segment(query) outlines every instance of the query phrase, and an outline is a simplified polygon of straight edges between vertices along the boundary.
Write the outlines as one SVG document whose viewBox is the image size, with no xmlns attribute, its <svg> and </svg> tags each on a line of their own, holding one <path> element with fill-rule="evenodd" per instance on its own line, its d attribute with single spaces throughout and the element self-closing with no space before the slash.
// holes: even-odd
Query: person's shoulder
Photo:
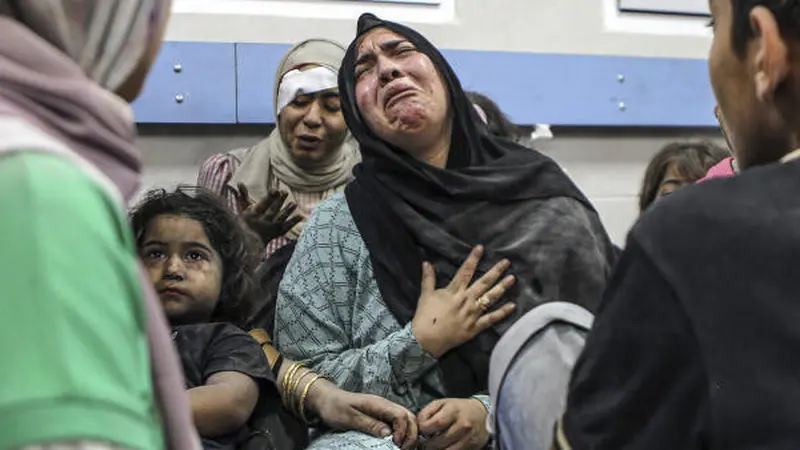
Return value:
<svg viewBox="0 0 800 450">
<path fill-rule="evenodd" d="M 96 184 L 91 176 L 80 167 L 76 162 L 60 154 L 34 151 L 20 151 L 0 157 L 0 184 L 7 186 L 16 186 L 15 192 L 21 188 L 32 192 L 47 193 L 66 184 L 71 188 L 80 187 L 93 188 Z"/>
<path fill-rule="evenodd" d="M 593 211 L 580 201 L 572 197 L 564 196 L 559 196 L 542 200 L 542 206 L 544 210 L 549 211 L 554 215 L 567 217 L 576 216 L 582 218 L 588 217 Z"/>
<path fill-rule="evenodd" d="M 695 247 L 726 245 L 719 240 L 723 237 L 740 237 L 754 221 L 763 220 L 761 212 L 788 191 L 800 188 L 800 166 L 793 168 L 784 165 L 774 164 L 769 166 L 751 169 L 734 177 L 713 179 L 681 189 L 655 204 L 641 216 L 630 232 L 630 236 L 638 240 L 648 254 L 654 247 L 674 246 Z"/>
<path fill-rule="evenodd" d="M 210 155 L 203 163 L 203 167 L 211 168 L 220 166 L 226 164 L 234 164 L 238 165 L 247 155 L 251 149 L 249 148 L 238 148 L 225 152 Z"/>
<path fill-rule="evenodd" d="M 233 337 L 244 337 L 252 339 L 249 334 L 240 328 L 230 323 L 224 322 L 210 322 L 208 323 L 202 323 L 182 325 L 174 327 L 173 331 L 179 335 L 183 335 L 185 338 L 193 340 L 200 340 L 208 342 L 221 339 Z"/>
<path fill-rule="evenodd" d="M 319 204 L 313 213 L 316 215 L 333 215 L 338 216 L 344 214 L 350 216 L 350 212 L 344 192 L 337 192 Z"/>
<path fill-rule="evenodd" d="M 333 255 L 351 255 L 343 257 L 347 260 L 351 256 L 355 255 L 356 259 L 350 262 L 360 262 L 366 253 L 366 246 L 352 215 L 346 197 L 343 193 L 336 193 L 317 207 L 305 225 L 293 259 L 310 251 L 322 252 L 325 256 L 320 259 L 327 262 L 341 257 Z"/>
<path fill-rule="evenodd" d="M 183 325 L 173 327 L 173 339 L 176 345 L 181 351 L 190 352 L 197 351 L 197 355 L 224 354 L 233 351 L 260 353 L 261 348 L 257 341 L 245 331 L 233 324 L 222 322 L 212 322 Z"/>
<path fill-rule="evenodd" d="M 303 230 L 332 230 L 330 229 L 342 230 L 355 229 L 355 224 L 347 200 L 343 192 L 339 192 L 331 196 L 316 207 Z"/>
<path fill-rule="evenodd" d="M 75 161 L 62 155 L 42 152 L 20 152 L 0 157 L 0 202 L 3 208 L 14 210 L 17 217 L 16 223 L 21 224 L 31 221 L 58 223 L 59 227 L 36 228 L 43 231 L 56 232 L 66 226 L 78 227 L 86 233 L 97 233 L 102 229 L 114 232 L 114 236 L 119 236 L 124 220 L 124 213 L 110 187 L 105 185 Z"/>
<path fill-rule="evenodd" d="M 180 325 L 172 327 L 172 336 L 173 340 L 179 348 L 183 348 L 189 346 L 193 348 L 197 347 L 202 348 L 206 347 L 211 338 L 215 334 L 216 324 L 204 323 L 192 324 Z"/>
<path fill-rule="evenodd" d="M 208 337 L 207 345 L 204 352 L 207 362 L 205 370 L 209 376 L 212 372 L 225 371 L 235 371 L 243 373 L 255 379 L 271 380 L 272 378 L 268 362 L 261 344 L 252 336 L 240 328 L 229 323 L 218 322 L 203 324 Z"/>
<path fill-rule="evenodd" d="M 674 245 L 679 245 L 683 240 L 677 238 L 699 227 L 699 223 L 703 223 L 709 226 L 721 218 L 715 211 L 727 214 L 726 208 L 720 203 L 728 203 L 726 198 L 716 181 L 686 187 L 651 205 L 638 219 L 631 229 L 629 235 L 629 239 L 635 239 L 646 248 L 650 247 L 649 243 L 670 242 Z"/>
<path fill-rule="evenodd" d="M 541 205 L 536 211 L 536 217 L 546 224 L 557 233 L 566 234 L 572 233 L 583 234 L 588 232 L 594 235 L 606 235 L 605 230 L 597 212 L 592 208 L 575 198 L 563 196 L 541 200 Z"/>
<path fill-rule="evenodd" d="M 236 153 L 239 149 L 230 152 L 214 154 L 208 157 L 201 165 L 198 175 L 198 184 L 212 189 L 215 184 L 219 184 L 221 180 L 227 181 L 239 167 L 244 154 Z"/>
</svg>

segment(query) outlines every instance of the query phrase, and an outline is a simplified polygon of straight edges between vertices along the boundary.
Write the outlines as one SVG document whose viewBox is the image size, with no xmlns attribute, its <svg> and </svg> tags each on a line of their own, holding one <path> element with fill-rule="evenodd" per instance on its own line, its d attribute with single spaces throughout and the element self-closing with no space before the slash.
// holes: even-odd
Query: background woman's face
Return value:
<svg viewBox="0 0 800 450">
<path fill-rule="evenodd" d="M 656 195 L 656 199 L 669 195 L 681 188 L 696 182 L 697 180 L 688 179 L 680 173 L 677 166 L 673 163 L 668 166 L 659 184 L 658 190 Z"/>
<path fill-rule="evenodd" d="M 290 150 L 291 157 L 298 166 L 305 168 L 312 168 L 316 166 L 342 145 L 347 133 L 347 129 L 341 109 L 338 88 L 311 94 L 299 95 L 280 112 L 278 124 L 280 134 L 284 142 Z"/>
<path fill-rule="evenodd" d="M 438 138 L 447 125 L 448 105 L 447 91 L 439 73 L 430 58 L 421 52 L 406 38 L 386 28 L 377 28 L 364 35 L 358 48 L 355 69 L 356 84 L 355 93 L 358 107 L 364 120 L 373 132 L 388 142 L 407 151 L 414 148 L 425 146 L 427 142 Z"/>
</svg>

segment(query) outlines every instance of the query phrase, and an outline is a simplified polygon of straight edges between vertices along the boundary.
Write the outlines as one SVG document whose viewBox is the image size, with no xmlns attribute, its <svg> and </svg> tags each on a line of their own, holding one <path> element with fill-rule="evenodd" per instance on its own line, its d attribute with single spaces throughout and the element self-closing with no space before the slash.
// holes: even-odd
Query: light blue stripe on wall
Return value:
<svg viewBox="0 0 800 450">
<path fill-rule="evenodd" d="M 142 94 L 133 105 L 136 117 L 139 122 L 155 123 L 236 123 L 236 58 L 234 45 L 222 43 L 167 42 L 163 46 L 149 76 Z"/>
<path fill-rule="evenodd" d="M 454 68 L 466 89 L 476 90 L 489 94 L 516 122 L 524 124 L 545 123 L 560 125 L 591 126 L 716 126 L 716 121 L 713 114 L 714 99 L 709 84 L 705 60 L 602 56 L 510 53 L 466 51 L 446 51 L 445 55 Z"/>
<path fill-rule="evenodd" d="M 269 44 L 236 44 L 237 54 L 237 115 L 239 123 L 274 123 L 273 100 L 274 79 L 277 68 L 284 54 L 290 47 L 289 45 Z"/>
<path fill-rule="evenodd" d="M 708 80 L 705 60 L 606 56 L 572 55 L 446 50 L 445 55 L 455 69 L 465 88 L 480 91 L 495 99 L 514 121 L 523 124 L 543 123 L 577 126 L 672 126 L 689 127 L 716 126 L 713 110 L 714 101 Z M 289 46 L 280 44 L 224 44 L 171 42 L 166 44 L 149 78 L 143 95 L 134 105 L 138 121 L 143 122 L 196 123 L 273 123 L 272 94 L 274 74 L 280 59 Z M 177 95 L 183 95 L 181 104 L 176 101 Z M 180 65 L 180 72 L 176 72 L 175 65 Z"/>
</svg>

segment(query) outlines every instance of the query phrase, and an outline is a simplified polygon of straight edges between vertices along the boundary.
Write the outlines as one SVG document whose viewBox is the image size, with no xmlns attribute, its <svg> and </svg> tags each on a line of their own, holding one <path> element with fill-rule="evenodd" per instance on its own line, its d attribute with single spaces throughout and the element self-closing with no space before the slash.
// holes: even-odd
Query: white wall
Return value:
<svg viewBox="0 0 800 450">
<path fill-rule="evenodd" d="M 620 245 L 624 244 L 625 235 L 638 215 L 638 192 L 645 167 L 654 153 L 669 141 L 690 137 L 719 139 L 718 134 L 712 132 L 700 133 L 691 131 L 637 130 L 615 130 L 608 132 L 570 130 L 551 141 L 542 143 L 540 149 L 560 163 L 596 206 L 606 227 L 614 242 Z M 248 146 L 258 141 L 267 131 L 267 127 L 246 127 L 238 126 L 216 127 L 173 127 L 145 126 L 137 145 L 144 151 L 145 165 L 144 188 L 159 187 L 171 187 L 178 183 L 195 183 L 197 171 L 202 161 L 213 153 L 243 146 Z"/>
<path fill-rule="evenodd" d="M 705 58 L 711 37 L 705 18 L 626 13 L 617 13 L 617 0 L 441 0 L 442 6 L 399 5 L 361 1 L 309 0 L 176 0 L 174 12 L 167 31 L 167 39 L 190 41 L 293 43 L 312 36 L 322 36 L 348 43 L 355 33 L 355 20 L 361 12 L 369 11 L 412 25 L 441 48 L 498 51 L 696 58 Z"/>
</svg>

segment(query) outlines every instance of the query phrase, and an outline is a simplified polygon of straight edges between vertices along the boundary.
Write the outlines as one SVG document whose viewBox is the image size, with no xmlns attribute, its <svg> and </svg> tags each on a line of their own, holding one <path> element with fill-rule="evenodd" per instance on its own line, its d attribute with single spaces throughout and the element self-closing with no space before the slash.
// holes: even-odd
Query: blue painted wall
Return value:
<svg viewBox="0 0 800 450">
<path fill-rule="evenodd" d="M 148 123 L 235 123 L 237 119 L 236 103 L 236 58 L 234 45 L 222 43 L 167 42 L 163 46 L 158 58 L 151 71 L 142 94 L 133 105 L 137 121 Z"/>
<path fill-rule="evenodd" d="M 291 45 L 265 44 L 236 44 L 237 58 L 236 64 L 237 76 L 237 117 L 239 123 L 274 123 L 273 98 L 274 79 L 277 67 L 285 52 L 289 49 Z"/>
<path fill-rule="evenodd" d="M 714 99 L 708 81 L 705 60 L 606 56 L 572 55 L 445 50 L 445 56 L 454 68 L 465 88 L 482 92 L 495 99 L 513 120 L 521 124 L 547 123 L 557 125 L 588 126 L 657 126 L 702 127 L 717 125 L 713 113 Z M 159 123 L 274 123 L 272 101 L 273 79 L 278 62 L 289 46 L 278 44 L 244 44 L 168 42 L 164 47 L 147 82 L 144 93 L 134 105 L 138 121 Z"/>
</svg>

